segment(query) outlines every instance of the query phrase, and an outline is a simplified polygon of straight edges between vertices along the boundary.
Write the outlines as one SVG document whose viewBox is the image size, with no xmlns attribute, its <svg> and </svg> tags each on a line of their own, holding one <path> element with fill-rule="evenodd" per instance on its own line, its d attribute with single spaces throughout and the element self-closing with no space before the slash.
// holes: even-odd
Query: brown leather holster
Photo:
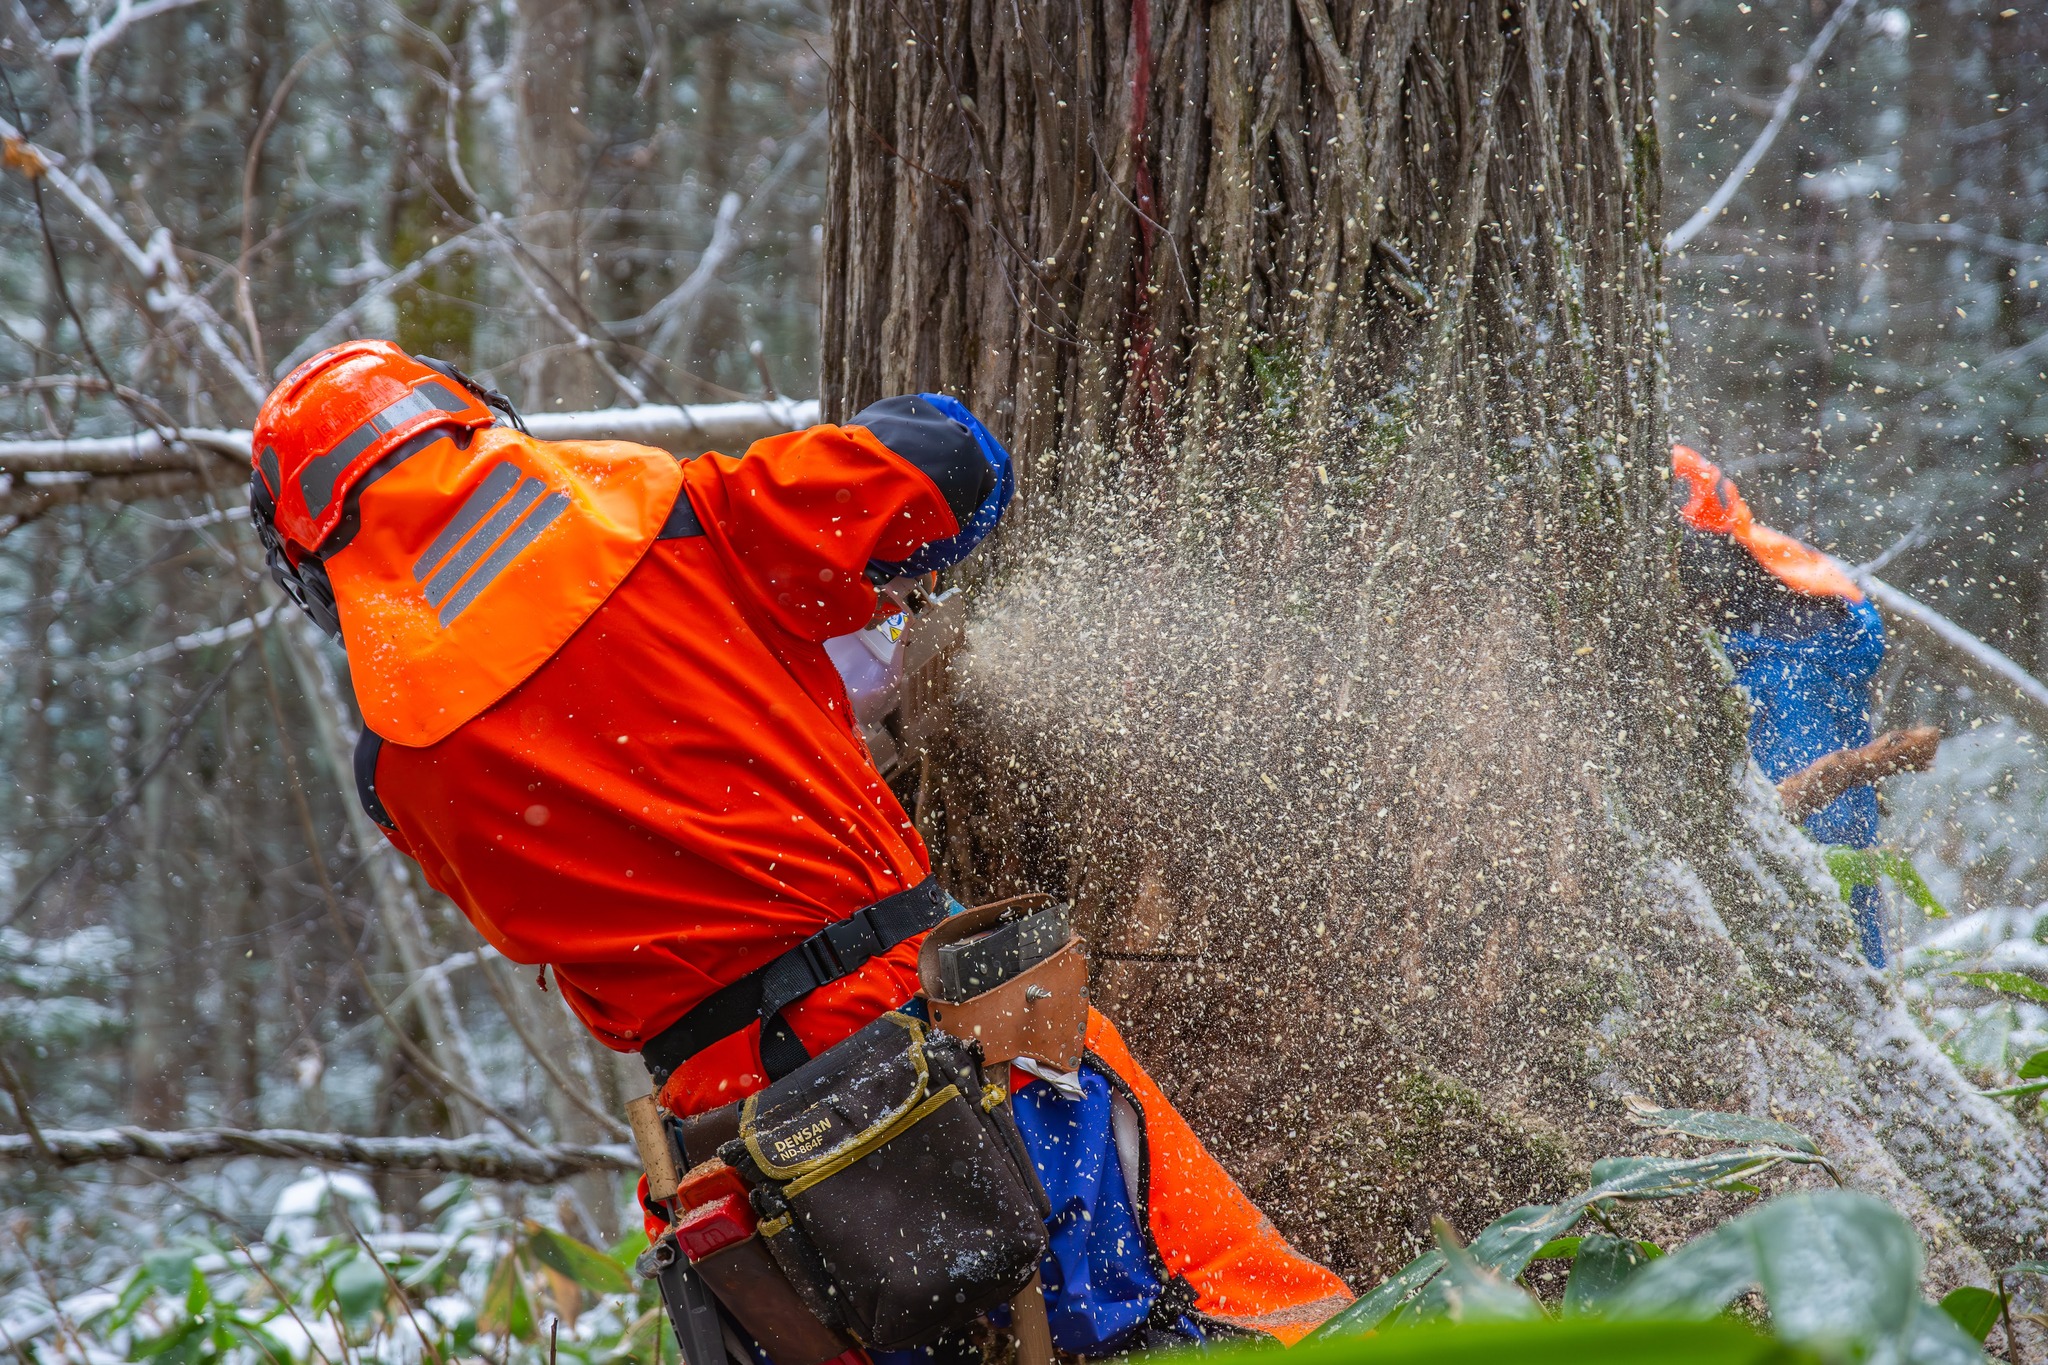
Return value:
<svg viewBox="0 0 2048 1365">
<path fill-rule="evenodd" d="M 950 1035 L 979 1043 L 985 1064 L 995 1065 L 1024 1056 L 1066 1072 L 1077 1069 L 1082 1061 L 1088 1012 L 1087 963 L 1081 938 L 1074 936 L 1050 957 L 990 990 L 960 1002 L 945 1001 L 939 994 L 936 954 L 941 946 L 981 933 L 1009 919 L 1020 918 L 1052 904 L 1052 897 L 1034 894 L 991 903 L 952 916 L 928 933 L 918 956 L 920 977 L 933 1025 Z"/>
</svg>

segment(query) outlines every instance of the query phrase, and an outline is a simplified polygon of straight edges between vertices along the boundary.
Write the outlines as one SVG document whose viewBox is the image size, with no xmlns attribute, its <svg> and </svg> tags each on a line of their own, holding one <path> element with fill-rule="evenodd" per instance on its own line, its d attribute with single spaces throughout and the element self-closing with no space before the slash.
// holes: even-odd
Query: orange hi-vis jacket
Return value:
<svg viewBox="0 0 2048 1365">
<path fill-rule="evenodd" d="M 326 555 L 367 734 L 357 762 L 359 787 L 391 838 L 509 959 L 551 965 L 566 999 L 601 1041 L 633 1051 L 708 995 L 845 915 L 927 877 L 928 853 L 868 756 L 823 641 L 867 624 L 877 599 L 864 567 L 958 532 L 959 517 L 931 476 L 862 427 L 825 425 L 756 443 L 741 460 L 712 453 L 682 466 L 666 452 L 620 443 L 546 443 L 494 427 L 462 449 L 443 439 L 361 489 L 356 533 Z M 916 991 L 914 939 L 791 1007 L 783 1016 L 813 1055 Z M 757 1024 L 698 1055 L 664 1092 L 682 1113 L 715 1106 L 762 1084 Z M 503 551 L 553 508 L 553 517 L 510 555 Z"/>
<path fill-rule="evenodd" d="M 865 569 L 958 533 L 988 491 L 986 466 L 965 430 L 881 414 L 849 426 L 825 425 L 755 443 L 740 460 L 712 453 L 682 466 L 662 451 L 620 443 L 543 443 L 502 428 L 436 441 L 363 479 L 322 562 L 332 583 L 366 733 L 356 759 L 362 799 L 389 836 L 509 959 L 551 965 L 566 999 L 601 1041 L 635 1051 L 701 1002 L 832 924 L 929 877 L 928 852 L 868 755 L 824 641 L 867 624 L 877 601 Z M 1161 1277 L 1182 1277 L 1205 1318 L 1295 1342 L 1349 1300 L 1341 1279 L 1293 1250 L 1215 1161 L 1100 1015 L 1090 1011 L 1089 1055 L 1119 1077 L 1141 1118 L 1132 1177 Z M 918 934 L 802 998 L 782 1015 L 813 1056 L 916 994 Z M 757 1021 L 697 1053 L 668 1077 L 661 1102 L 677 1115 L 700 1114 L 767 1084 Z"/>
</svg>

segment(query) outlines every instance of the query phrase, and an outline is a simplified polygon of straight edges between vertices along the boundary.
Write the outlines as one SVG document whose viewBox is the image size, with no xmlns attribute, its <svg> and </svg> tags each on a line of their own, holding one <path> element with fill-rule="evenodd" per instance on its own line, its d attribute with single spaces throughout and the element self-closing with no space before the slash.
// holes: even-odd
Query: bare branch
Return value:
<svg viewBox="0 0 2048 1365">
<path fill-rule="evenodd" d="M 178 1163 L 246 1156 L 375 1169 L 455 1174 L 516 1183 L 549 1184 L 591 1171 L 639 1171 L 639 1159 L 629 1146 L 550 1144 L 530 1149 L 477 1136 L 462 1138 L 374 1138 L 297 1130 L 208 1128 L 178 1131 L 153 1131 L 130 1127 L 88 1130 L 40 1130 L 46 1156 L 27 1135 L 0 1135 L 0 1161 L 52 1164 L 62 1167 L 130 1160 Z"/>
<path fill-rule="evenodd" d="M 280 609 L 280 605 L 273 605 L 221 627 L 185 634 L 165 643 L 110 660 L 99 661 L 95 666 L 107 674 L 124 674 L 178 655 L 242 639 L 269 625 Z"/>
<path fill-rule="evenodd" d="M 88 191 L 62 169 L 64 158 L 29 141 L 24 131 L 0 117 L 0 138 L 12 143 L 17 155 L 35 158 L 31 173 L 49 185 L 122 260 L 143 287 L 144 302 L 153 313 L 189 325 L 206 351 L 237 386 L 252 406 L 260 404 L 268 389 L 228 343 L 224 334 L 231 330 L 218 313 L 188 287 L 168 232 L 160 229 L 144 247 L 138 243 Z"/>
<path fill-rule="evenodd" d="M 1799 62 L 1791 68 L 1787 85 L 1777 98 L 1770 120 L 1727 178 L 1703 206 L 1665 238 L 1664 251 L 1669 255 L 1681 250 L 1718 217 L 1773 144 L 1792 113 L 1802 88 L 1837 34 L 1858 5 L 1859 0 L 1842 0 L 1814 39 Z"/>
</svg>

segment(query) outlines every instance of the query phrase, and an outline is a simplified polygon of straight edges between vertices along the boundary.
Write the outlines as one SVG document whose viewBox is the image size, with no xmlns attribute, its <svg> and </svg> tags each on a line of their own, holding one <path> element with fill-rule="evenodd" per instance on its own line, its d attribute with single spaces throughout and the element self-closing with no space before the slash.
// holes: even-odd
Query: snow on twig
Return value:
<svg viewBox="0 0 2048 1365">
<path fill-rule="evenodd" d="M 172 657 L 244 638 L 269 624 L 280 608 L 274 605 L 220 627 L 179 636 L 168 642 L 117 658 L 98 662 L 95 666 L 102 671 L 113 674 L 126 673 Z"/>
<path fill-rule="evenodd" d="M 124 1126 L 86 1130 L 42 1129 L 45 1156 L 26 1135 L 0 1135 L 0 1160 L 72 1166 L 130 1160 L 180 1163 L 243 1156 L 315 1162 L 324 1165 L 452 1174 L 517 1183 L 548 1184 L 590 1171 L 639 1171 L 638 1155 L 627 1145 L 549 1144 L 531 1148 L 478 1136 L 455 1139 L 415 1137 L 370 1137 L 286 1129 L 245 1130 L 226 1128 L 156 1131 Z"/>
<path fill-rule="evenodd" d="M 1670 233 L 1663 242 L 1666 254 L 1679 252 L 1717 218 L 1769 150 L 1788 121 L 1804 85 L 1842 27 L 1858 5 L 1859 0 L 1841 0 L 1797 64 L 1791 68 L 1786 88 L 1777 97 L 1770 120 L 1721 186 L 1688 220 Z"/>
<path fill-rule="evenodd" d="M 216 311 L 187 286 L 168 231 L 159 229 L 145 246 L 139 244 L 92 194 L 62 169 L 63 157 L 30 141 L 24 131 L 0 117 L 0 138 L 16 150 L 17 158 L 34 158 L 29 172 L 51 187 L 125 263 L 144 288 L 143 297 L 151 312 L 188 325 L 201 344 L 253 405 L 259 405 L 268 390 L 223 336 L 231 329 Z"/>
</svg>

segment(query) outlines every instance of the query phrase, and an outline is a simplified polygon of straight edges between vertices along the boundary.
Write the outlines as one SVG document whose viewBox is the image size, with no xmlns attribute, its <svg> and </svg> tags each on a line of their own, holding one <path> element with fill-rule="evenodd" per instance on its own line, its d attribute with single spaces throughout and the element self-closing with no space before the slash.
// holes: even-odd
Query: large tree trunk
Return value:
<svg viewBox="0 0 2048 1365">
<path fill-rule="evenodd" d="M 1295 0 L 838 0 L 823 392 L 830 417 L 892 392 L 954 391 L 1014 442 L 1023 491 L 981 606 L 959 696 L 972 739 L 951 757 L 940 850 L 962 896 L 1062 880 L 1093 930 L 1100 997 L 1219 1153 L 1290 1234 L 1353 1273 L 1388 1269 L 1442 1211 L 1466 1230 L 1518 1203 L 1560 1193 L 1600 1154 L 1639 1148 L 1619 1098 L 1769 1112 L 1811 1125 L 1860 1183 L 1907 1207 L 1937 1244 L 1936 1278 L 1961 1278 L 2041 1237 L 2048 1190 L 2040 1147 L 1922 1039 L 1892 986 L 1855 959 L 1846 913 L 1815 857 L 1744 763 L 1740 712 L 1672 585 L 1661 375 L 1658 140 L 1653 122 L 1652 13 L 1636 0 Z"/>
</svg>

